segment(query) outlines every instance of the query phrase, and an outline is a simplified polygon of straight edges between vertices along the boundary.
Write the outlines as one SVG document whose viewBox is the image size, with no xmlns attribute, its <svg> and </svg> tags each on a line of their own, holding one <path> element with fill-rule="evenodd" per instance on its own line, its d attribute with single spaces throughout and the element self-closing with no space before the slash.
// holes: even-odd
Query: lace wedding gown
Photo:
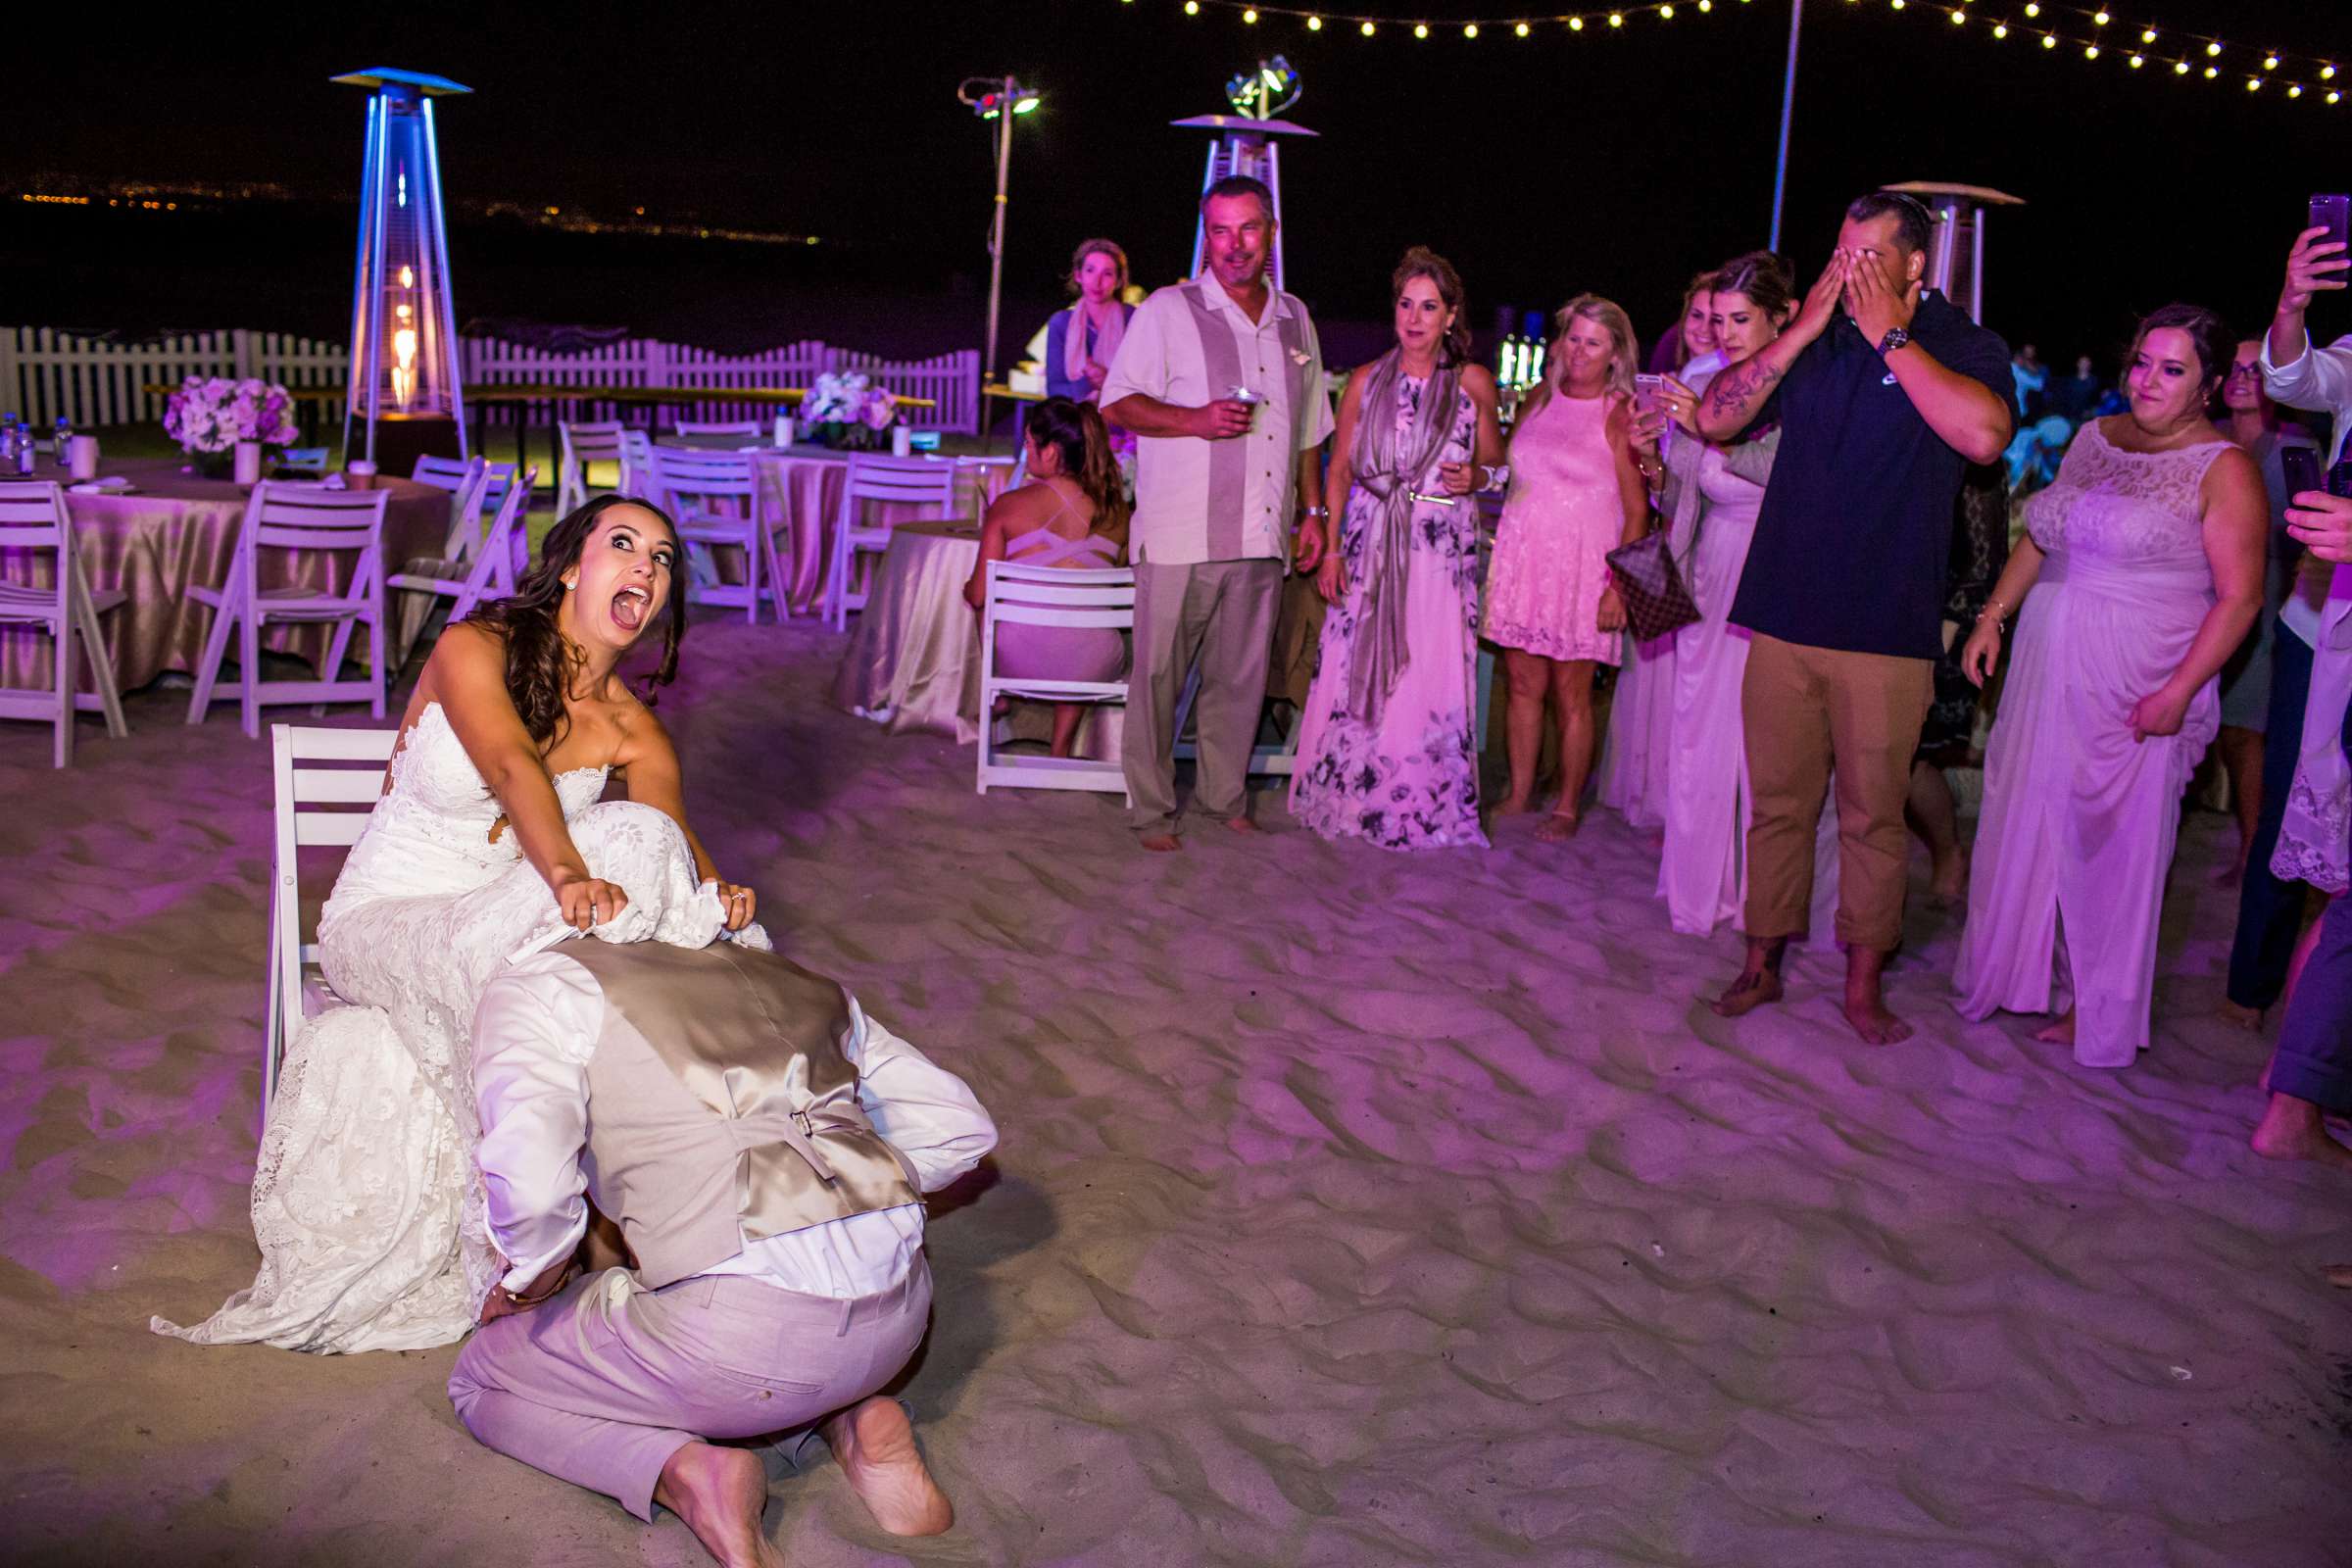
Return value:
<svg viewBox="0 0 2352 1568">
<path fill-rule="evenodd" d="M 345 1003 L 301 1025 L 289 1044 L 255 1171 L 250 1210 L 263 1260 L 255 1281 L 205 1322 L 185 1329 L 156 1317 L 152 1329 L 200 1343 L 266 1343 L 287 1348 L 337 1352 L 432 1347 L 462 1338 L 500 1273 L 473 1153 L 479 1131 L 470 1081 L 470 1023 L 478 995 L 500 965 L 569 936 L 550 889 L 497 823 L 502 812 L 438 704 L 428 704 L 391 763 L 391 780 L 321 910 L 318 943 L 327 979 Z M 696 948 L 717 938 L 724 914 L 714 891 L 699 886 L 683 831 L 656 808 L 625 802 L 601 803 L 607 768 L 571 769 L 554 780 L 568 829 L 592 873 L 625 889 L 628 906 L 592 933 L 605 941 L 660 940 Z M 736 938 L 766 947 L 756 925 Z"/>
</svg>

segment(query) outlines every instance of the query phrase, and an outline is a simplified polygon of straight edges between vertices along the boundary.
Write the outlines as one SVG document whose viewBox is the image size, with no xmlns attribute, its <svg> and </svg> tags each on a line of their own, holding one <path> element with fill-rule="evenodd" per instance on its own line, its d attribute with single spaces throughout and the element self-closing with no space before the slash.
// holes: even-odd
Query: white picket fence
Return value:
<svg viewBox="0 0 2352 1568">
<path fill-rule="evenodd" d="M 246 329 L 186 334 L 143 343 L 120 344 L 23 326 L 0 329 L 0 412 L 15 412 L 38 425 L 63 416 L 81 426 L 160 421 L 165 400 L 142 391 L 146 385 L 175 384 L 190 375 L 258 376 L 295 386 L 340 386 L 348 376 L 345 346 Z M 748 356 L 730 356 L 658 340 L 628 339 L 571 355 L 550 353 L 493 339 L 466 338 L 460 344 L 462 373 L 469 384 L 539 384 L 707 389 L 808 387 L 820 372 L 858 370 L 902 396 L 930 398 L 937 407 L 912 413 L 912 424 L 969 434 L 981 427 L 979 352 L 960 350 L 921 361 L 894 361 L 809 340 Z M 766 419 L 773 407 L 713 401 L 697 404 L 697 417 Z M 564 407 L 558 416 L 576 417 L 578 411 Z"/>
</svg>

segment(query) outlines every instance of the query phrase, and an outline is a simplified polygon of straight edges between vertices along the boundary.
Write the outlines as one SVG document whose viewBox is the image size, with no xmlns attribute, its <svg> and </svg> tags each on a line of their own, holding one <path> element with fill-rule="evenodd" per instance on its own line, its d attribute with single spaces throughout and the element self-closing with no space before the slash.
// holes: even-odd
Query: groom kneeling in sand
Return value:
<svg viewBox="0 0 2352 1568">
<path fill-rule="evenodd" d="M 478 1441 L 556 1476 L 612 1495 L 648 1522 L 657 1503 L 674 1510 L 724 1564 L 781 1564 L 760 1527 L 767 1474 L 757 1452 L 704 1441 L 771 1436 L 789 1452 L 819 1432 L 879 1525 L 897 1535 L 935 1535 L 951 1526 L 953 1509 L 924 1467 L 903 1407 L 874 1394 L 906 1365 L 924 1335 L 930 1298 L 921 1196 L 970 1169 L 995 1144 L 994 1124 L 963 1083 L 866 1018 L 847 991 L 773 955 L 723 941 L 702 949 L 574 939 L 514 964 L 487 987 L 475 1017 L 472 1051 L 490 1228 L 510 1268 L 455 1367 L 449 1391 L 460 1417 Z M 621 1229 L 637 1263 L 566 1282 L 588 1217 L 583 1189 Z"/>
</svg>

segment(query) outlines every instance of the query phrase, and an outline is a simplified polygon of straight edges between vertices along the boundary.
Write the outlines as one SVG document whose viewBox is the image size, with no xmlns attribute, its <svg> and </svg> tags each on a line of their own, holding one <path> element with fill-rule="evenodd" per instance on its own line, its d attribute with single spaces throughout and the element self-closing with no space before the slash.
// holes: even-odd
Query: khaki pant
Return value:
<svg viewBox="0 0 2352 1568">
<path fill-rule="evenodd" d="M 1200 681 L 1194 708 L 1198 762 L 1193 809 L 1218 819 L 1236 818 L 1246 811 L 1246 774 L 1265 700 L 1267 668 L 1283 572 L 1282 562 L 1266 558 L 1186 564 L 1137 564 L 1132 663 L 1123 736 L 1123 769 L 1132 801 L 1128 821 L 1137 832 L 1173 831 L 1178 819 L 1174 781 L 1175 710 L 1185 677 L 1198 658 Z"/>
<path fill-rule="evenodd" d="M 1836 925 L 1840 944 L 1886 952 L 1900 941 L 1908 861 L 1904 810 L 1915 753 L 1933 694 L 1932 661 L 1845 652 L 1792 644 L 1758 633 L 1752 639 L 1742 688 L 1742 718 L 1751 800 L 1744 924 L 1748 937 L 1769 942 L 1803 931 L 1808 919 L 1816 832 L 1834 762 L 1838 815 L 1840 897 Z"/>
</svg>

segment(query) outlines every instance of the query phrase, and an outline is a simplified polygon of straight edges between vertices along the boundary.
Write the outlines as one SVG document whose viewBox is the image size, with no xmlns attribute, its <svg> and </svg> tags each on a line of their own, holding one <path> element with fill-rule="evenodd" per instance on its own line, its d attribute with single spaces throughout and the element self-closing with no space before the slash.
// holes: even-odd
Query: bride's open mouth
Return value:
<svg viewBox="0 0 2352 1568">
<path fill-rule="evenodd" d="M 612 602 L 612 614 L 615 622 L 625 630 L 634 632 L 643 625 L 651 606 L 650 594 L 642 587 L 628 586 L 616 593 Z"/>
</svg>

